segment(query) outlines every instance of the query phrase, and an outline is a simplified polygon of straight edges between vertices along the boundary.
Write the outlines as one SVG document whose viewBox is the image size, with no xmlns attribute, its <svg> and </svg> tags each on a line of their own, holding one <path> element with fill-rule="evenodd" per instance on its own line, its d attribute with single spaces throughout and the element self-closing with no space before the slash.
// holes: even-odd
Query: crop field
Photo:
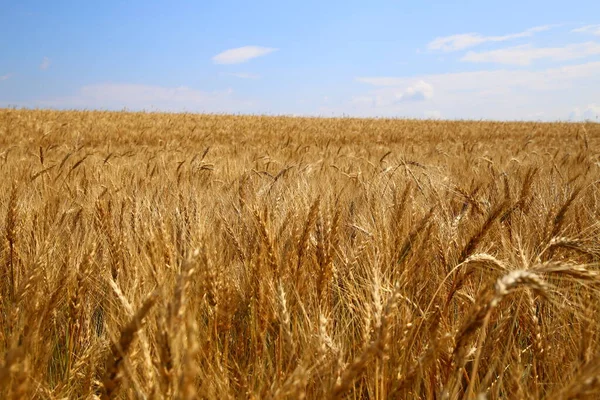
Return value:
<svg viewBox="0 0 600 400">
<path fill-rule="evenodd" d="M 600 399 L 600 124 L 334 119 L 149 113 L 52 111 L 3 109 L 0 118 L 0 398 L 13 399 L 303 399 Z"/>
</svg>

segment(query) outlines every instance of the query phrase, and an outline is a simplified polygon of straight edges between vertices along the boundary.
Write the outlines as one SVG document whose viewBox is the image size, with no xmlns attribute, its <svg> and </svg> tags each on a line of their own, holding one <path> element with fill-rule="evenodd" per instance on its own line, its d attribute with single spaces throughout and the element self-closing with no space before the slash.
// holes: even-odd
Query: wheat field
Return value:
<svg viewBox="0 0 600 400">
<path fill-rule="evenodd" d="M 600 124 L 335 119 L 147 113 L 20 110 L 0 109 L 0 278 L 0 399 L 195 399 L 577 399 L 600 398 Z"/>
</svg>

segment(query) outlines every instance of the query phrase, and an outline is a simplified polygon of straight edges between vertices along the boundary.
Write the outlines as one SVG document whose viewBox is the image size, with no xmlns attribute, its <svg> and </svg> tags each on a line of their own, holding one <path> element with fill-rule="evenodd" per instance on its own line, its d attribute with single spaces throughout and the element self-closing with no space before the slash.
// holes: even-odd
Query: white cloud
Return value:
<svg viewBox="0 0 600 400">
<path fill-rule="evenodd" d="M 86 109 L 110 109 L 117 110 L 125 108 L 132 110 L 188 111 L 207 112 L 241 112 L 251 110 L 253 106 L 252 102 L 239 100 L 235 97 L 232 89 L 210 92 L 201 91 L 187 87 L 168 87 L 134 84 L 124 84 L 107 83 L 83 86 L 75 95 L 39 101 L 37 105 L 45 107 Z"/>
<path fill-rule="evenodd" d="M 485 36 L 478 33 L 471 33 L 459 34 L 443 37 L 439 37 L 430 42 L 427 46 L 429 50 L 439 50 L 447 52 L 462 50 L 488 42 L 502 42 L 515 39 L 533 36 L 535 33 L 548 30 L 554 27 L 554 25 L 545 25 L 543 26 L 533 27 L 522 32 L 497 36 Z"/>
<path fill-rule="evenodd" d="M 434 90 L 432 85 L 422 80 L 421 80 L 408 87 L 404 92 L 397 93 L 396 97 L 398 101 L 417 101 L 426 100 L 432 98 L 434 93 Z"/>
<path fill-rule="evenodd" d="M 357 81 L 380 87 L 397 87 L 410 86 L 420 81 L 425 81 L 438 89 L 443 88 L 444 91 L 455 92 L 486 91 L 495 90 L 501 88 L 521 87 L 536 90 L 548 90 L 568 88 L 570 83 L 575 80 L 584 80 L 590 78 L 598 78 L 600 74 L 600 61 L 536 71 L 514 70 L 496 70 L 452 73 L 425 75 L 417 77 L 362 77 L 356 78 Z"/>
<path fill-rule="evenodd" d="M 215 64 L 238 64 L 243 63 L 255 58 L 269 54 L 278 50 L 279 49 L 273 48 L 264 47 L 256 46 L 246 46 L 238 48 L 230 49 L 222 52 L 211 58 Z"/>
<path fill-rule="evenodd" d="M 586 33 L 591 34 L 596 36 L 600 36 L 600 24 L 596 24 L 598 25 L 589 25 L 574 29 L 570 32 L 579 33 Z"/>
<path fill-rule="evenodd" d="M 351 99 L 352 104 L 372 105 L 379 107 L 383 107 L 406 102 L 418 102 L 430 99 L 434 96 L 434 89 L 432 85 L 422 80 L 418 80 L 407 85 L 400 85 L 389 90 L 379 92 L 375 92 L 372 96 L 356 96 Z"/>
<path fill-rule="evenodd" d="M 51 63 L 51 59 L 47 57 L 44 57 L 42 60 L 41 65 L 40 63 L 39 67 L 41 70 L 46 70 L 50 67 Z"/>
<path fill-rule="evenodd" d="M 547 47 L 539 48 L 528 45 L 518 46 L 495 50 L 490 51 L 478 52 L 471 51 L 461 58 L 461 61 L 475 62 L 480 63 L 496 63 L 500 64 L 525 66 L 530 65 L 536 60 L 545 59 L 553 61 L 564 61 L 583 58 L 600 54 L 600 43 L 592 42 L 584 42 L 586 43 L 571 44 L 560 47 Z"/>
<path fill-rule="evenodd" d="M 576 108 L 571 112 L 570 117 L 571 120 L 597 121 L 600 121 L 600 104 L 590 104 L 582 108 Z"/>
<path fill-rule="evenodd" d="M 523 119 L 542 118 L 546 120 L 567 119 L 577 104 L 596 104 L 600 90 L 600 62 L 589 62 L 583 64 L 536 70 L 489 70 L 470 72 L 434 74 L 411 77 L 360 77 L 355 80 L 374 86 L 370 91 L 356 94 L 347 104 L 341 106 L 342 113 L 367 116 L 399 116 L 422 117 L 424 113 L 434 109 L 447 118 Z M 412 87 L 422 80 L 435 89 L 435 95 L 422 102 L 395 102 L 398 92 L 405 88 Z"/>
<path fill-rule="evenodd" d="M 225 72 L 221 75 L 236 77 L 236 78 L 245 79 L 259 79 L 262 77 L 260 76 L 261 75 L 243 72 L 234 73 L 236 72 L 229 73 L 231 72 Z"/>
<path fill-rule="evenodd" d="M 10 79 L 11 75 L 12 74 L 8 74 L 0 76 L 0 81 L 4 81 Z"/>
</svg>

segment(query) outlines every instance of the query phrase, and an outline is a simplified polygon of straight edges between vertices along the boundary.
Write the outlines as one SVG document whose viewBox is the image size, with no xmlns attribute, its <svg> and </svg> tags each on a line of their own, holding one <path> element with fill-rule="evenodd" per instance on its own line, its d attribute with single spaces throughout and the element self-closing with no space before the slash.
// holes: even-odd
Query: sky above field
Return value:
<svg viewBox="0 0 600 400">
<path fill-rule="evenodd" d="M 107 1 L 101 2 L 31 1 L 0 1 L 0 107 L 172 111 L 330 116 L 367 116 L 460 119 L 545 120 L 600 120 L 600 0 L 579 1 L 366 1 L 362 0 L 326 1 Z"/>
</svg>

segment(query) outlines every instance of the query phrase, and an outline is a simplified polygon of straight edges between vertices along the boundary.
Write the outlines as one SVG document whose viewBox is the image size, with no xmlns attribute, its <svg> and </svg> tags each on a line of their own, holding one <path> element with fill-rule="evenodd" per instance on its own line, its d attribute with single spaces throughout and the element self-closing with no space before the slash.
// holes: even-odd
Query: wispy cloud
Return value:
<svg viewBox="0 0 600 400">
<path fill-rule="evenodd" d="M 579 33 L 584 33 L 591 34 L 596 36 L 600 36 L 600 24 L 595 24 L 597 25 L 589 25 L 583 26 L 579 28 L 574 29 L 570 32 Z"/>
<path fill-rule="evenodd" d="M 423 80 L 419 80 L 408 84 L 405 82 L 399 85 L 389 85 L 394 86 L 392 89 L 378 92 L 374 92 L 369 95 L 357 96 L 353 97 L 350 101 L 354 104 L 380 107 L 384 107 L 397 104 L 409 102 L 419 102 L 431 99 L 434 95 L 434 87 L 429 83 Z M 358 81 L 365 83 L 371 83 L 371 80 L 376 78 L 357 78 Z"/>
<path fill-rule="evenodd" d="M 436 92 L 440 93 L 440 89 L 445 92 L 486 91 L 507 87 L 527 88 L 533 90 L 550 90 L 570 87 L 570 83 L 574 80 L 585 80 L 591 78 L 600 78 L 600 61 L 535 71 L 519 70 L 489 70 L 468 72 L 433 74 L 414 77 L 357 77 L 357 81 L 380 87 L 409 87 L 420 81 L 427 82 L 436 88 Z"/>
<path fill-rule="evenodd" d="M 242 72 L 223 72 L 222 75 L 226 76 L 230 76 L 242 79 L 260 79 L 261 76 L 257 74 Z"/>
<path fill-rule="evenodd" d="M 556 25 L 545 25 L 531 28 L 521 32 L 496 36 L 485 36 L 478 33 L 468 33 L 452 35 L 451 36 L 439 37 L 428 43 L 427 47 L 430 50 L 449 52 L 462 50 L 476 46 L 488 42 L 502 42 L 515 39 L 534 36 L 533 34 L 551 29 Z"/>
<path fill-rule="evenodd" d="M 230 49 L 222 52 L 211 58 L 215 64 L 237 64 L 244 63 L 252 59 L 272 53 L 278 50 L 277 48 L 273 48 L 256 46 L 246 46 L 238 48 Z"/>
<path fill-rule="evenodd" d="M 11 78 L 11 74 L 8 74 L 0 76 L 0 81 L 4 81 L 9 79 Z"/>
<path fill-rule="evenodd" d="M 571 113 L 569 119 L 573 120 L 594 121 L 600 121 L 600 104 L 593 103 L 583 107 L 576 107 Z"/>
<path fill-rule="evenodd" d="M 40 69 L 42 70 L 46 70 L 50 67 L 51 63 L 51 59 L 47 57 L 44 57 L 42 60 L 42 61 L 39 66 Z"/>
<path fill-rule="evenodd" d="M 85 86 L 81 88 L 73 95 L 40 101 L 39 105 L 47 107 L 87 109 L 117 109 L 177 111 L 218 112 L 240 112 L 250 110 L 253 105 L 250 101 L 241 100 L 236 98 L 232 89 L 208 92 L 185 87 L 168 87 L 148 85 L 132 84 L 105 83 Z"/>
<path fill-rule="evenodd" d="M 583 58 L 600 54 L 600 43 L 592 42 L 584 42 L 586 43 L 571 44 L 561 47 L 546 47 L 540 48 L 529 45 L 518 46 L 495 50 L 490 51 L 478 52 L 471 51 L 461 58 L 462 61 L 481 63 L 493 63 L 524 66 L 531 65 L 535 60 L 545 59 L 553 61 L 564 61 Z"/>
<path fill-rule="evenodd" d="M 545 119 L 568 119 L 570 113 L 576 106 L 580 106 L 582 115 L 586 109 L 580 104 L 597 104 L 597 94 L 600 90 L 600 62 L 587 62 L 582 64 L 535 70 L 516 70 L 508 69 L 423 75 L 411 77 L 359 77 L 355 79 L 359 82 L 368 84 L 373 87 L 366 92 L 356 94 L 341 111 L 347 114 L 369 116 L 403 116 L 420 117 L 430 110 L 438 111 L 446 118 L 532 119 L 532 115 L 543 115 Z M 413 87 L 420 82 L 425 82 L 435 89 L 435 93 L 425 101 L 397 102 L 398 92 L 403 92 L 405 88 Z"/>
<path fill-rule="evenodd" d="M 395 86 L 400 86 L 410 84 L 410 79 L 405 77 L 358 77 L 354 79 L 359 82 L 369 84 L 375 86 L 382 86 L 386 87 Z"/>
</svg>

